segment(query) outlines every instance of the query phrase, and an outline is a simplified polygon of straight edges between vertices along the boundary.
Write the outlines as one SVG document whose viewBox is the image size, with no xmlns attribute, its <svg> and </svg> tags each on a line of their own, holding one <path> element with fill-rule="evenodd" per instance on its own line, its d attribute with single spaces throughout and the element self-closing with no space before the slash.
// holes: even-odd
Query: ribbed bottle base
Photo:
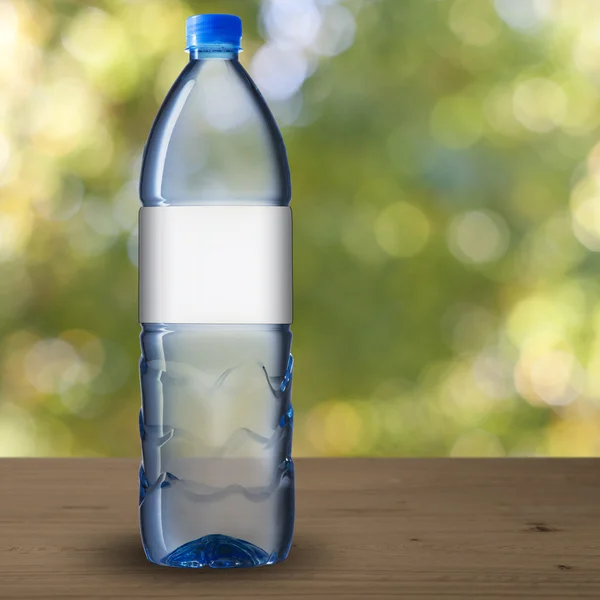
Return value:
<svg viewBox="0 0 600 600">
<path fill-rule="evenodd" d="M 219 534 L 211 534 L 183 545 L 163 558 L 158 564 L 166 566 L 184 568 L 239 568 L 263 566 L 280 562 L 287 557 L 288 551 L 283 556 L 276 553 L 269 554 L 257 546 L 247 541 Z M 145 549 L 149 560 L 153 562 L 148 551 Z"/>
</svg>

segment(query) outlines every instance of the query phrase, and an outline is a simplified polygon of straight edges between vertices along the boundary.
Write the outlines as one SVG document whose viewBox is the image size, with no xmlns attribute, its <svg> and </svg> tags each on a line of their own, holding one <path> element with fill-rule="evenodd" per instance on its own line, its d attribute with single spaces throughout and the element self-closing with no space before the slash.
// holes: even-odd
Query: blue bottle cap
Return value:
<svg viewBox="0 0 600 600">
<path fill-rule="evenodd" d="M 189 17 L 186 21 L 186 49 L 195 48 L 202 46 L 232 46 L 237 50 L 241 49 L 242 25 L 242 21 L 238 16 L 227 14 L 202 14 Z"/>
</svg>

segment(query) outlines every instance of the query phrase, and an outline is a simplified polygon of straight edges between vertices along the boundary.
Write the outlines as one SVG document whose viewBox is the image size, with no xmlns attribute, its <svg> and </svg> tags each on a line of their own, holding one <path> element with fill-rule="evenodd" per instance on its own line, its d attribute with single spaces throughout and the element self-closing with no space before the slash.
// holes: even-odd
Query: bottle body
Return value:
<svg viewBox="0 0 600 600">
<path fill-rule="evenodd" d="M 237 59 L 237 48 L 226 43 L 200 50 L 190 48 L 190 60 L 169 93 L 158 114 L 145 147 L 140 186 L 140 235 L 141 411 L 140 522 L 143 546 L 149 561 L 168 566 L 222 568 L 266 565 L 285 559 L 291 546 L 294 521 L 294 471 L 291 455 L 293 412 L 291 401 L 291 226 L 289 169 L 283 141 L 266 103 Z"/>
<path fill-rule="evenodd" d="M 290 355 L 291 335 L 289 326 L 237 325 L 146 324 L 142 326 L 141 342 L 142 350 L 141 368 L 142 406 L 140 416 L 143 462 L 140 468 L 140 513 L 142 536 L 147 557 L 153 562 L 170 566 L 201 567 L 259 566 L 284 560 L 289 551 L 293 530 L 294 508 L 294 477 L 291 449 L 293 422 L 291 395 L 292 360 Z"/>
</svg>

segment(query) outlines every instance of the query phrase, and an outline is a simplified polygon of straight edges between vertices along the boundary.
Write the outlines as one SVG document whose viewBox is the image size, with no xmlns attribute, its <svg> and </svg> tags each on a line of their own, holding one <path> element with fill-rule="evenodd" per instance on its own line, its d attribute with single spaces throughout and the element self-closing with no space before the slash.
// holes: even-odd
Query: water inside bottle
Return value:
<svg viewBox="0 0 600 600">
<path fill-rule="evenodd" d="M 144 460 L 140 470 L 140 505 L 142 529 L 147 554 L 152 561 L 173 566 L 201 567 L 256 566 L 276 562 L 287 555 L 292 535 L 294 507 L 294 484 L 291 445 L 293 417 L 290 395 L 293 361 L 289 353 L 291 338 L 289 326 L 245 325 L 145 325 L 141 338 L 143 353 L 141 363 L 143 399 L 140 424 Z"/>
</svg>

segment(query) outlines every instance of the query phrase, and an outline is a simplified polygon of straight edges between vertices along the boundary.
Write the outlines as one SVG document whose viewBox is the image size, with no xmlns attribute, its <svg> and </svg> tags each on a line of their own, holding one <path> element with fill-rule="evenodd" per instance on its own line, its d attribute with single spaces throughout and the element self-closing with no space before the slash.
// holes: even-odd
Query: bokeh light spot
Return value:
<svg viewBox="0 0 600 600">
<path fill-rule="evenodd" d="M 12 403 L 4 401 L 0 406 L 0 456 L 5 457 L 13 457 L 32 456 L 37 454 L 36 449 L 36 425 L 33 416 L 26 410 Z"/>
<path fill-rule="evenodd" d="M 530 30 L 542 24 L 549 14 L 550 10 L 550 0 L 494 0 L 494 5 L 499 16 L 511 27 L 518 30 Z"/>
<path fill-rule="evenodd" d="M 474 2 L 471 0 L 455 0 L 449 12 L 449 24 L 452 31 L 463 41 L 468 44 L 475 46 L 486 46 L 495 40 L 500 33 L 500 24 L 497 16 L 490 4 L 486 2 Z"/>
<path fill-rule="evenodd" d="M 571 204 L 573 232 L 581 244 L 590 250 L 596 252 L 600 251 L 600 181 L 587 177 L 578 182 L 571 195 Z"/>
<path fill-rule="evenodd" d="M 573 401 L 581 392 L 585 384 L 585 372 L 577 360 L 572 354 L 561 351 L 553 351 L 539 357 L 532 364 L 530 370 L 531 387 L 545 403 L 552 405 L 565 405 Z"/>
<path fill-rule="evenodd" d="M 309 48 L 322 56 L 334 56 L 342 53 L 352 45 L 354 38 L 356 27 L 355 19 L 351 12 L 345 6 L 335 3 L 331 3 L 321 8 L 322 18 L 322 22 L 315 39 Z"/>
<path fill-rule="evenodd" d="M 500 399 L 509 397 L 514 393 L 513 376 L 513 365 L 498 352 L 492 352 L 488 350 L 480 354 L 476 359 L 473 366 L 473 376 L 476 384 L 488 397 Z"/>
<path fill-rule="evenodd" d="M 256 83 L 267 99 L 276 100 L 283 100 L 292 96 L 299 90 L 308 75 L 308 62 L 306 58 L 300 51 L 292 49 L 285 49 L 269 44 L 265 44 L 255 53 L 251 65 L 251 72 Z"/>
<path fill-rule="evenodd" d="M 297 0 L 290 2 L 283 0 L 267 0 L 262 7 L 263 18 L 269 37 L 283 43 L 293 44 L 302 47 L 311 46 L 318 34 L 322 19 L 314 0 Z"/>
<path fill-rule="evenodd" d="M 507 251 L 509 240 L 509 231 L 503 219 L 498 215 L 490 211 L 469 211 L 455 218 L 449 225 L 447 238 L 448 246 L 453 255 L 462 262 L 468 263 L 481 264 L 497 260 Z"/>
<path fill-rule="evenodd" d="M 81 360 L 72 345 L 60 339 L 46 339 L 35 343 L 26 356 L 24 365 L 26 378 L 39 392 L 47 394 L 56 394 L 67 390 L 78 382 L 82 369 Z"/>
<path fill-rule="evenodd" d="M 375 237 L 380 246 L 392 256 L 403 257 L 414 256 L 424 248 L 430 236 L 430 224 L 422 210 L 410 203 L 403 201 L 399 201 L 383 209 L 375 221 L 374 225 Z"/>
<path fill-rule="evenodd" d="M 513 95 L 513 108 L 516 118 L 528 129 L 537 133 L 544 133 L 552 130 L 563 123 L 567 110 L 567 96 L 560 85 L 550 80 L 541 78 L 533 78 L 518 85 Z"/>
</svg>

